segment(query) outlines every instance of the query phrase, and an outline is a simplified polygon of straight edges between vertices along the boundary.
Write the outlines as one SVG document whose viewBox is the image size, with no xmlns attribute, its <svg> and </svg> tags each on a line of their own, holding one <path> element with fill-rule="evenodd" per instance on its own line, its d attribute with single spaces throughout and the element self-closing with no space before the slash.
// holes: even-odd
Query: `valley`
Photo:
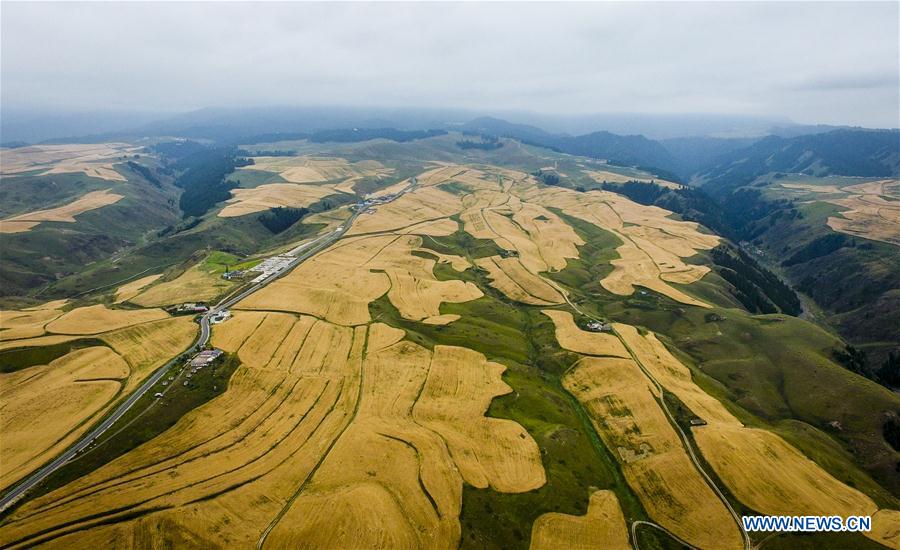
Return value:
<svg viewBox="0 0 900 550">
<path fill-rule="evenodd" d="M 149 192 L 166 212 L 131 238 L 90 252 L 92 259 L 5 299 L 0 334 L 4 491 L 67 449 L 162 366 L 191 348 L 202 326 L 211 328 L 210 345 L 225 352 L 229 366 L 215 390 L 130 447 L 114 439 L 125 422 L 112 426 L 109 446 L 92 451 L 92 468 L 76 471 L 77 460 L 59 469 L 66 481 L 39 487 L 3 513 L 0 542 L 5 547 L 196 545 L 211 547 L 556 547 L 602 540 L 612 547 L 750 548 L 764 539 L 744 532 L 737 517 L 747 513 L 872 515 L 874 530 L 847 536 L 855 544 L 900 548 L 897 454 L 883 436 L 883 421 L 900 408 L 896 393 L 842 366 L 833 355 L 845 345 L 829 328 L 780 312 L 749 312 L 712 256 L 729 238 L 659 205 L 642 204 L 603 185 L 634 182 L 675 192 L 682 186 L 633 167 L 628 169 L 503 138 L 498 149 L 463 149 L 456 133 L 403 141 L 320 142 L 293 140 L 241 144 L 235 151 L 184 153 L 195 146 L 162 141 L 126 149 L 140 158 L 122 164 L 96 152 L 54 160 L 19 151 L 15 165 L 40 171 L 4 173 L 3 185 L 16 190 L 58 177 L 87 178 L 72 186 L 94 190 L 95 165 L 124 178 L 110 188 L 123 198 L 70 217 L 28 214 L 60 208 L 38 198 L 0 223 L 41 223 L 9 236 L 28 251 L 3 274 L 12 281 L 54 248 L 141 211 Z M 835 207 L 822 224 L 879 246 L 892 246 L 890 227 L 870 220 L 893 207 L 868 197 L 894 194 L 893 182 L 829 184 L 779 178 L 770 200 L 791 196 L 797 209 Z M 232 181 L 234 186 L 200 216 L 178 215 L 179 180 L 222 159 L 238 165 L 211 185 Z M 253 286 L 256 264 L 293 249 L 307 251 L 268 284 Z M 217 304 L 226 299 L 231 317 L 210 326 L 172 309 L 183 304 Z M 38 435 L 22 426 L 45 425 Z"/>
</svg>

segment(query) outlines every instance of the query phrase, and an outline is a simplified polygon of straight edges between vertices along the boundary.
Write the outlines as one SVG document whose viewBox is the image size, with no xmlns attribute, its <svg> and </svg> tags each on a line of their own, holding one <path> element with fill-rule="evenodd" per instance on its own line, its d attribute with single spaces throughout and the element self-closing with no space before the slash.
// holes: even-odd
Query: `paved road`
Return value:
<svg viewBox="0 0 900 550">
<path fill-rule="evenodd" d="M 178 362 L 177 357 L 164 365 L 155 372 L 105 419 L 77 442 L 55 459 L 38 470 L 22 481 L 0 499 L 0 512 L 6 509 L 24 496 L 30 490 L 91 444 L 97 438 L 122 418 L 135 403 L 158 382 L 164 377 L 170 368 Z M 305 260 L 334 243 L 345 234 L 362 211 L 357 211 L 337 229 L 313 241 L 302 248 L 303 252 L 282 271 L 232 296 L 228 297 L 205 313 L 200 319 L 200 334 L 191 349 L 202 349 L 210 339 L 210 319 L 215 313 L 228 308 L 286 274 Z M 397 194 L 396 198 L 416 188 L 416 182 L 414 177 L 410 186 Z"/>
</svg>

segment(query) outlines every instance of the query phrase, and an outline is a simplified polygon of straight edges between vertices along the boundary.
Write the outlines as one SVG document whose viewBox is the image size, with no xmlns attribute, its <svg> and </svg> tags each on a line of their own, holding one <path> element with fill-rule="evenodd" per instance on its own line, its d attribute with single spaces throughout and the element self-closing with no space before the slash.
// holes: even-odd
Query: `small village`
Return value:
<svg viewBox="0 0 900 550">
<path fill-rule="evenodd" d="M 154 394 L 154 398 L 158 400 L 164 398 L 170 388 L 180 381 L 184 387 L 192 387 L 192 378 L 196 375 L 203 369 L 212 366 L 224 353 L 222 349 L 215 348 L 200 351 L 182 364 L 181 368 L 176 373 L 169 375 L 166 379 L 162 380 L 160 386 Z"/>
</svg>

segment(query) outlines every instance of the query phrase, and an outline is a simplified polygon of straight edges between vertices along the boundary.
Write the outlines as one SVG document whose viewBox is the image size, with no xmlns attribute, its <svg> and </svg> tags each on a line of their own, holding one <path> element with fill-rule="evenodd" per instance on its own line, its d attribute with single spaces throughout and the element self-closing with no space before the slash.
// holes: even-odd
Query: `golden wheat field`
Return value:
<svg viewBox="0 0 900 550">
<path fill-rule="evenodd" d="M 59 207 L 22 214 L 2 220 L 0 220 L 0 233 L 16 233 L 28 231 L 43 222 L 56 222 L 75 223 L 77 215 L 115 203 L 122 199 L 123 195 L 112 193 L 108 190 L 94 191 L 88 193 L 68 204 Z"/>
<path fill-rule="evenodd" d="M 576 516 L 558 513 L 544 513 L 533 523 L 530 550 L 553 550 L 557 549 L 586 550 L 596 548 L 619 550 L 630 548 L 628 530 L 618 500 L 613 492 L 603 490 L 594 492 L 591 496 L 587 513 L 583 516 Z"/>
<path fill-rule="evenodd" d="M 652 519 L 687 542 L 701 548 L 740 548 L 742 544 L 738 526 L 725 507 L 690 460 L 675 430 L 669 423 L 654 394 L 654 389 L 632 359 L 584 357 L 563 379 L 563 385 L 583 405 L 602 440 L 620 463 L 624 476 Z"/>
<path fill-rule="evenodd" d="M 116 290 L 114 303 L 122 303 L 130 300 L 138 295 L 143 288 L 151 284 L 161 277 L 163 274 L 156 274 L 140 278 L 125 284 L 121 286 Z"/>
<path fill-rule="evenodd" d="M 463 482 L 507 492 L 528 491 L 545 483 L 537 445 L 520 426 L 510 421 L 483 417 L 491 398 L 511 391 L 500 379 L 503 367 L 466 348 L 438 346 L 433 352 L 403 339 L 403 331 L 380 324 L 341 327 L 312 317 L 273 312 L 237 312 L 234 319 L 216 328 L 213 343 L 237 354 L 243 362 L 224 395 L 188 414 L 171 430 L 86 477 L 22 507 L 0 535 L 6 543 L 44 530 L 37 539 L 61 544 L 106 541 L 113 535 L 105 529 L 78 532 L 99 516 L 113 521 L 115 535 L 129 540 L 164 524 L 168 540 L 203 540 L 207 544 L 285 547 L 304 540 L 303 545 L 378 545 L 390 540 L 422 546 L 456 547 L 459 537 L 459 513 Z M 118 518 L 122 506 L 138 513 L 139 519 Z M 322 529 L 325 523 L 347 529 Z"/>
<path fill-rule="evenodd" d="M 154 282 L 145 286 L 143 290 L 126 301 L 145 307 L 159 307 L 188 302 L 203 302 L 211 300 L 225 293 L 236 285 L 232 282 L 224 279 L 217 273 L 208 272 L 204 267 L 203 262 L 198 262 L 172 280 L 158 279 Z"/>
<path fill-rule="evenodd" d="M 547 207 L 558 208 L 568 215 L 581 219 L 609 232 L 623 242 L 617 249 L 620 257 L 611 262 L 615 269 L 600 283 L 610 292 L 621 295 L 632 295 L 635 286 L 643 286 L 687 305 L 708 306 L 668 283 L 690 284 L 702 278 L 710 269 L 705 266 L 686 264 L 683 260 L 702 250 L 711 249 L 719 243 L 719 237 L 700 232 L 698 224 L 670 219 L 671 212 L 657 207 L 639 205 L 619 195 L 604 191 L 577 192 L 561 188 L 526 190 L 524 198 Z"/>
<path fill-rule="evenodd" d="M 460 210 L 460 201 L 458 197 L 435 187 L 424 187 L 408 193 L 389 203 L 372 207 L 376 214 L 361 216 L 347 234 L 351 235 L 368 234 L 399 230 L 425 222 L 447 218 Z"/>
<path fill-rule="evenodd" d="M 498 255 L 476 260 L 476 265 L 486 271 L 491 285 L 511 299 L 515 301 L 530 305 L 551 305 L 563 303 L 564 299 L 560 292 L 541 277 L 529 271 L 514 257 L 502 258 Z"/>
<path fill-rule="evenodd" d="M 133 153 L 137 148 L 127 143 L 102 143 L 92 144 L 38 145 L 16 148 L 0 148 L 0 173 L 5 176 L 36 172 L 40 174 L 73 173 L 83 173 L 87 176 L 114 181 L 126 181 L 125 177 L 118 173 L 112 166 L 124 155 Z"/>
<path fill-rule="evenodd" d="M 900 245 L 900 194 L 892 190 L 897 188 L 898 180 L 883 180 L 843 187 L 841 191 L 849 194 L 845 197 L 829 199 L 826 201 L 846 209 L 837 216 L 830 216 L 827 223 L 834 230 L 869 239 Z"/>
<path fill-rule="evenodd" d="M 110 309 L 102 304 L 78 308 L 65 313 L 61 316 L 46 325 L 47 332 L 62 334 L 73 334 L 77 335 L 96 334 L 151 321 L 167 318 L 168 314 L 159 309 L 126 310 L 120 309 Z"/>
<path fill-rule="evenodd" d="M 49 303 L 37 308 L 30 308 L 19 310 L 0 310 L 0 340 L 4 341 L 29 338 L 40 336 L 46 333 L 45 326 L 64 313 L 60 308 L 64 306 L 66 301 L 60 303 Z"/>
<path fill-rule="evenodd" d="M 432 336 L 467 334 L 466 308 L 510 306 L 545 316 L 537 328 L 553 332 L 567 362 L 558 393 L 581 415 L 593 444 L 606 446 L 624 480 L 620 494 L 588 484 L 581 488 L 590 503 L 576 516 L 537 508 L 521 542 L 534 548 L 628 548 L 631 522 L 643 516 L 696 548 L 740 548 L 744 545 L 738 524 L 705 475 L 706 469 L 741 504 L 763 514 L 874 514 L 873 540 L 895 547 L 900 539 L 900 516 L 840 481 L 773 432 L 745 425 L 694 380 L 693 371 L 666 347 L 666 337 L 618 322 L 610 333 L 585 331 L 580 294 L 548 277 L 579 260 L 585 233 L 565 221 L 571 216 L 609 232 L 619 240 L 611 272 L 596 281 L 605 299 L 650 289 L 686 306 L 708 306 L 689 291 L 710 269 L 689 259 L 719 244 L 719 238 L 661 208 L 643 206 L 613 193 L 541 186 L 532 175 L 505 168 L 434 163 L 403 196 L 360 215 L 342 238 L 231 307 L 233 317 L 213 327 L 211 343 L 241 361 L 224 392 L 183 415 L 171 428 L 91 472 L 13 509 L 0 530 L 0 546 L 75 548 L 457 548 L 469 543 L 462 520 L 465 489 L 533 497 L 560 472 L 536 430 L 559 427 L 542 418 L 533 425 L 491 413 L 520 399 L 518 381 L 539 366 L 492 355 L 491 346 Z M 71 351 L 55 361 L 0 376 L 0 427 L 11 430 L 13 444 L 0 448 L 4 462 L 17 466 L 2 478 L 5 485 L 54 454 L 160 365 L 195 342 L 198 326 L 188 317 L 171 317 L 156 306 L 213 298 L 231 286 L 197 264 L 173 278 L 153 274 L 118 287 L 114 299 L 148 309 L 117 309 L 100 304 L 64 311 L 66 302 L 0 312 L 0 350 L 91 337 L 104 344 Z M 389 175 L 381 164 L 309 157 L 257 157 L 253 169 L 279 173 L 288 183 L 241 190 L 219 215 L 226 217 L 262 210 L 286 198 L 287 189 L 308 188 L 318 193 L 351 192 L 357 179 Z M 698 467 L 667 412 L 659 385 L 707 423 L 690 430 L 703 461 Z M 303 223 L 343 224 L 351 214 L 346 209 L 313 215 Z M 23 418 L 49 426 L 38 438 L 17 421 Z M 386 189 L 406 190 L 411 178 Z M 56 402 L 65 413 L 47 417 Z M 461 245 L 477 240 L 477 254 Z"/>
<path fill-rule="evenodd" d="M 111 407 L 115 399 L 133 390 L 155 369 L 188 347 L 196 335 L 196 326 L 187 318 L 165 318 L 147 321 L 132 317 L 135 325 L 121 328 L 121 318 L 88 336 L 101 340 L 108 346 L 94 346 L 73 350 L 46 365 L 38 365 L 0 375 L 0 428 L 3 434 L 0 456 L 4 465 L 0 484 L 3 488 L 38 467 L 72 443 L 89 428 L 92 423 Z M 22 346 L 46 345 L 46 336 L 17 341 Z M 96 311 L 96 307 L 79 309 Z"/>
<path fill-rule="evenodd" d="M 238 307 L 245 309 L 275 310 L 309 314 L 324 318 L 334 323 L 349 325 L 364 323 L 369 320 L 368 304 L 385 293 L 404 318 L 414 320 L 433 319 L 440 315 L 440 304 L 447 302 L 463 302 L 479 298 L 483 294 L 474 284 L 461 281 L 438 281 L 433 274 L 435 260 L 413 255 L 423 244 L 423 238 L 416 235 L 379 234 L 374 236 L 350 238 L 304 262 L 292 272 L 241 302 Z"/>
<path fill-rule="evenodd" d="M 90 347 L 73 351 L 46 365 L 32 367 L 8 374 L 0 374 L 0 430 L 3 434 L 3 443 L 0 447 L 0 460 L 3 464 L 0 488 L 4 488 L 38 466 L 71 443 L 89 426 L 83 425 L 111 402 L 121 387 L 121 382 L 129 373 L 128 365 L 121 357 L 107 347 Z"/>
<path fill-rule="evenodd" d="M 625 358 L 630 358 L 629 354 L 619 339 L 612 334 L 586 331 L 581 329 L 576 325 L 572 314 L 566 311 L 556 310 L 542 310 L 542 313 L 551 318 L 555 327 L 555 335 L 561 347 L 568 350 L 588 355 L 601 356 L 609 356 Z"/>
<path fill-rule="evenodd" d="M 331 188 L 321 186 L 287 183 L 264 184 L 254 188 L 232 190 L 233 198 L 227 201 L 226 206 L 219 211 L 218 216 L 223 218 L 243 216 L 248 214 L 265 211 L 275 207 L 296 208 L 306 207 L 332 193 Z"/>
<path fill-rule="evenodd" d="M 703 455 L 726 486 L 741 502 L 762 513 L 777 515 L 872 515 L 879 509 L 868 496 L 842 483 L 775 434 L 764 430 L 745 427 L 717 400 L 702 390 L 693 382 L 689 369 L 674 357 L 653 332 L 642 335 L 632 326 L 616 323 L 615 328 L 644 367 L 667 390 L 674 394 L 697 415 L 706 421 L 707 425 L 693 428 L 694 437 Z M 896 544 L 899 539 L 876 539 L 883 543 Z M 867 535 L 873 538 L 887 535 L 874 532 Z M 900 533 L 900 523 L 893 533 Z"/>
<path fill-rule="evenodd" d="M 366 161 L 351 163 L 344 159 L 336 157 L 293 156 L 285 157 L 270 157 L 261 156 L 253 158 L 255 164 L 240 168 L 237 172 L 236 179 L 240 179 L 240 172 L 257 170 L 278 173 L 286 182 L 299 184 L 312 183 L 317 183 L 363 177 L 382 177 L 389 176 L 394 170 L 385 167 L 376 161 Z"/>
<path fill-rule="evenodd" d="M 589 175 L 596 181 L 601 183 L 605 182 L 614 183 L 625 183 L 631 181 L 635 181 L 647 183 L 652 182 L 660 186 L 672 189 L 681 189 L 683 185 L 660 178 L 644 176 L 634 176 L 617 173 L 606 170 L 586 170 L 585 173 Z"/>
</svg>

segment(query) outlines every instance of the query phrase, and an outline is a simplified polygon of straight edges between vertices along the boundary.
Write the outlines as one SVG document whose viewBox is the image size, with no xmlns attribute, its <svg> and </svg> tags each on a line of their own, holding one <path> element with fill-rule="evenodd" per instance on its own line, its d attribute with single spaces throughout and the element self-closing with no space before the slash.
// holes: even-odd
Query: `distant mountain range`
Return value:
<svg viewBox="0 0 900 550">
<path fill-rule="evenodd" d="M 714 158 L 711 165 L 701 170 L 699 178 L 705 188 L 716 189 L 731 189 L 748 184 L 760 176 L 771 172 L 800 173 L 819 176 L 832 175 L 875 177 L 895 177 L 900 175 L 900 130 L 864 130 L 852 129 L 786 138 L 771 136 L 762 139 L 746 147 L 729 152 Z"/>
<path fill-rule="evenodd" d="M 900 131 L 783 124 L 769 127 L 765 135 L 739 137 L 693 136 L 655 140 L 638 133 L 620 134 L 605 128 L 574 135 L 549 131 L 541 127 L 460 110 L 344 108 L 294 108 L 272 107 L 239 109 L 209 108 L 149 121 L 150 113 L 101 117 L 55 115 L 46 120 L 34 113 L 5 112 L 0 127 L 4 144 L 12 146 L 36 141 L 33 137 L 42 134 L 41 126 L 55 122 L 56 133 L 83 127 L 96 133 L 86 138 L 61 137 L 50 141 L 107 141 L 148 136 L 175 136 L 216 141 L 225 144 L 239 144 L 269 136 L 273 140 L 307 138 L 317 141 L 355 141 L 378 138 L 403 141 L 428 137 L 451 130 L 513 139 L 565 153 L 607 160 L 613 163 L 641 167 L 683 182 L 695 181 L 709 188 L 742 186 L 768 172 L 801 172 L 816 175 L 832 174 L 881 177 L 900 175 Z M 540 120 L 550 127 L 585 127 L 606 122 L 616 129 L 641 128 L 653 130 L 658 135 L 671 135 L 679 120 L 686 125 L 686 132 L 732 129 L 731 135 L 759 131 L 765 120 L 744 117 L 633 115 L 634 123 L 629 127 L 627 115 L 590 115 L 577 125 L 573 117 L 556 117 L 519 113 L 518 120 Z M 78 120 L 92 120 L 91 126 L 80 126 Z"/>
<path fill-rule="evenodd" d="M 678 175 L 683 181 L 699 174 L 704 182 L 713 186 L 742 186 L 761 175 L 771 172 L 801 172 L 816 175 L 830 174 L 881 177 L 900 175 L 900 130 L 840 129 L 825 131 L 823 127 L 810 128 L 815 133 L 793 137 L 768 136 L 760 139 L 744 138 L 689 137 L 655 141 L 640 135 L 622 136 L 603 131 L 576 136 L 555 135 L 533 126 L 512 123 L 495 118 L 483 117 L 471 121 L 463 126 L 465 130 L 503 137 L 509 137 L 569 154 L 599 158 Z"/>
</svg>

